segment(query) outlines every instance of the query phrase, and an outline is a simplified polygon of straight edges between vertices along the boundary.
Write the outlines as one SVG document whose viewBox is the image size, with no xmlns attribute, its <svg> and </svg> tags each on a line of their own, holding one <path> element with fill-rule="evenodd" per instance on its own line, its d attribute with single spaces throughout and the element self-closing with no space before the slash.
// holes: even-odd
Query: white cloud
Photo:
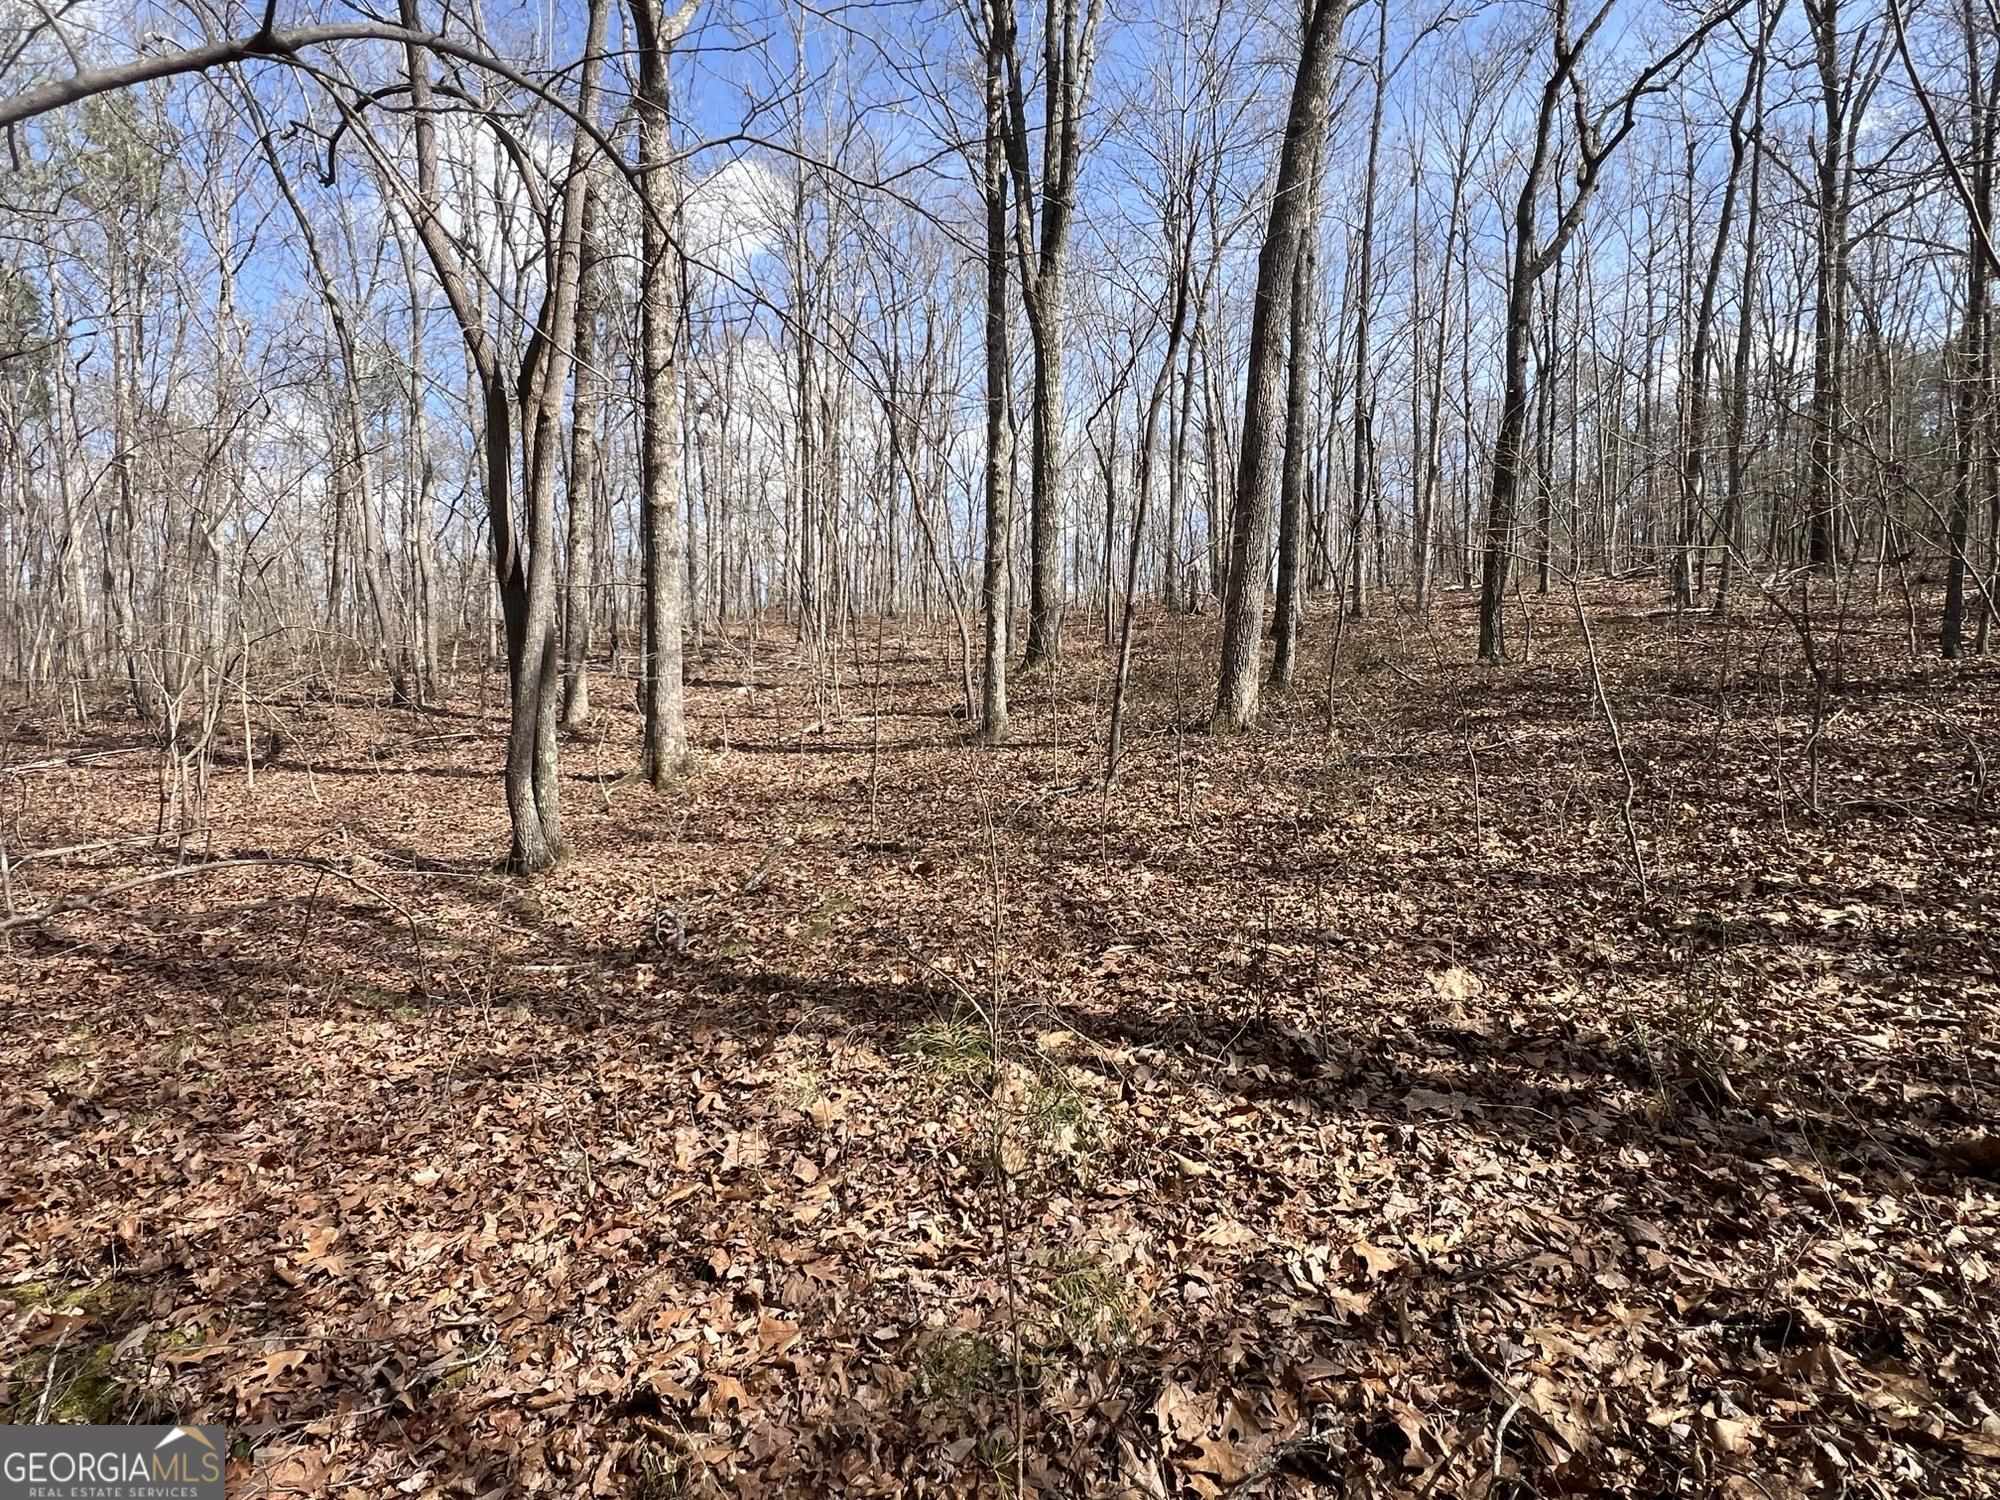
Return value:
<svg viewBox="0 0 2000 1500">
<path fill-rule="evenodd" d="M 746 274 L 756 259 L 775 250 L 787 189 L 781 177 L 759 162 L 739 157 L 689 183 L 684 192 L 682 212 L 685 251 L 696 265 L 735 278 Z"/>
</svg>

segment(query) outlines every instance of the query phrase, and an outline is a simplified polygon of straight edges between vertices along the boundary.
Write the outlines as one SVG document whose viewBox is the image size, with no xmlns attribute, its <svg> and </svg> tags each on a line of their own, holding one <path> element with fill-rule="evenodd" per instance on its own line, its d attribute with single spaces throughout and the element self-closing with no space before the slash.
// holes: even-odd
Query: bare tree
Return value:
<svg viewBox="0 0 2000 1500">
<path fill-rule="evenodd" d="M 1235 492 L 1230 506 L 1227 569 L 1223 592 L 1223 630 L 1215 724 L 1219 730 L 1241 730 L 1256 721 L 1259 698 L 1264 599 L 1270 563 L 1271 514 L 1283 408 L 1281 393 L 1292 291 L 1309 219 L 1313 160 L 1325 123 L 1337 62 L 1339 32 L 1350 8 L 1349 0 L 1313 0 L 1303 15 L 1299 58 L 1293 82 L 1265 234 L 1258 261 Z"/>
<path fill-rule="evenodd" d="M 1003 137 L 1016 203 L 1014 229 L 1033 357 L 1032 470 L 1029 612 L 1024 664 L 1032 667 L 1054 656 L 1060 627 L 1059 523 L 1064 472 L 1064 345 L 1067 323 L 1067 259 L 1081 163 L 1083 117 L 1094 66 L 1102 0 L 1047 0 L 1043 21 L 1041 160 L 1038 178 L 1031 167 L 1031 131 L 1028 123 L 1026 73 L 1021 56 L 1014 0 L 990 0 L 989 33 L 1005 64 L 1006 126 Z"/>
<path fill-rule="evenodd" d="M 1355 618 L 1365 616 L 1367 604 L 1368 551 L 1361 543 L 1374 478 L 1373 403 L 1370 349 L 1374 287 L 1375 226 L 1381 129 L 1387 81 L 1387 4 L 1378 2 L 1377 40 L 1372 72 L 1373 90 L 1365 168 L 1361 192 L 1362 214 L 1354 272 L 1353 305 L 1355 319 L 1352 400 L 1351 478 L 1349 492 L 1347 613 Z"/>
<path fill-rule="evenodd" d="M 1762 183 L 1765 80 L 1769 41 L 1782 0 L 1769 6 L 1769 19 L 1759 30 L 1764 44 L 1754 49 L 1750 65 L 1755 74 L 1752 123 L 1745 133 L 1740 111 L 1731 126 L 1731 170 L 1733 179 L 1743 147 L 1751 148 L 1734 351 L 1732 357 L 1726 444 L 1727 454 L 1726 492 L 1718 530 L 1721 547 L 1713 609 L 1717 617 L 1727 614 L 1729 589 L 1737 557 L 1741 551 L 1754 336 L 1760 235 L 1762 227 Z"/>
<path fill-rule="evenodd" d="M 641 319 L 641 527 L 644 574 L 644 644 L 642 772 L 656 789 L 665 789 L 686 759 L 681 634 L 685 611 L 679 437 L 680 270 L 671 227 L 674 206 L 669 111 L 669 56 L 693 20 L 698 0 L 687 0 L 671 15 L 655 9 L 652 0 L 626 0 L 637 48 L 639 77 L 635 98 L 638 183 L 642 216 Z"/>
<path fill-rule="evenodd" d="M 1783 0 L 1760 0 L 1758 23 L 1750 43 L 1741 85 L 1728 119 L 1730 154 L 1724 177 L 1723 194 L 1702 281 L 1687 369 L 1680 477 L 1681 531 L 1675 551 L 1673 591 L 1677 605 L 1685 607 L 1695 603 L 1695 548 L 1706 504 L 1710 405 L 1709 382 L 1717 298 L 1734 223 L 1740 179 L 1752 140 L 1746 122 L 1760 94 L 1769 45 L 1783 8 Z"/>
<path fill-rule="evenodd" d="M 1478 656 L 1496 664 L 1504 655 L 1502 616 L 1508 572 L 1513 552 L 1517 500 L 1523 468 L 1529 397 L 1527 366 L 1536 285 L 1578 229 L 1607 161 L 1637 125 L 1639 102 L 1661 89 L 1714 27 L 1748 1 L 1732 0 L 1727 8 L 1703 19 L 1669 51 L 1651 63 L 1606 107 L 1596 106 L 1578 66 L 1617 2 L 1605 0 L 1572 39 L 1569 0 L 1554 0 L 1551 65 L 1540 96 L 1526 169 L 1513 206 L 1504 330 L 1503 383 L 1499 428 L 1494 445 L 1482 561 Z M 1546 240 L 1538 232 L 1539 203 L 1544 178 L 1556 147 L 1555 130 L 1565 95 L 1571 101 L 1578 159 L 1575 196 L 1559 214 Z"/>
<path fill-rule="evenodd" d="M 984 251 L 984 530 L 981 736 L 992 745 L 1007 737 L 1009 716 L 1007 682 L 1011 608 L 1009 555 L 1013 526 L 1013 431 L 1010 419 L 1011 369 L 1008 328 L 1008 194 L 1006 156 L 1006 55 L 1003 44 L 1001 0 L 982 0 L 982 98 L 985 126 L 980 183 L 985 232 Z"/>
<path fill-rule="evenodd" d="M 563 606 L 563 694 L 560 725 L 571 734 L 582 731 L 590 715 L 588 666 L 593 618 L 592 583 L 601 481 L 598 426 L 605 382 L 599 367 L 598 328 L 606 278 L 598 223 L 601 188 L 594 162 L 587 166 L 581 225 L 581 253 L 573 354 L 571 440 L 567 478 L 567 528 Z"/>
</svg>

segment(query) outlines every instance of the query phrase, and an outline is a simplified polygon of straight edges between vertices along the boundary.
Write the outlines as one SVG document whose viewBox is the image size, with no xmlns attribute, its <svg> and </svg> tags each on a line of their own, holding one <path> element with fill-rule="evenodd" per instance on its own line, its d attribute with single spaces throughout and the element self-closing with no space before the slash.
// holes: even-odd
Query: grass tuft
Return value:
<svg viewBox="0 0 2000 1500">
<path fill-rule="evenodd" d="M 983 1087 L 991 1080 L 995 1062 L 990 1038 L 985 1028 L 973 1018 L 957 1015 L 937 1018 L 915 1025 L 905 1037 L 902 1052 L 921 1071 L 943 1085 L 977 1084 Z"/>
<path fill-rule="evenodd" d="M 946 1330 L 927 1341 L 921 1349 L 916 1377 L 925 1397 L 963 1404 L 979 1394 L 992 1392 L 1003 1386 L 1008 1364 L 1004 1353 L 994 1341 L 982 1335 Z"/>
<path fill-rule="evenodd" d="M 1051 1266 L 1045 1290 L 1055 1331 L 1067 1343 L 1086 1353 L 1112 1351 L 1126 1344 L 1131 1338 L 1134 1298 L 1128 1280 L 1120 1271 L 1087 1253 L 1071 1253 L 1059 1256 Z"/>
</svg>

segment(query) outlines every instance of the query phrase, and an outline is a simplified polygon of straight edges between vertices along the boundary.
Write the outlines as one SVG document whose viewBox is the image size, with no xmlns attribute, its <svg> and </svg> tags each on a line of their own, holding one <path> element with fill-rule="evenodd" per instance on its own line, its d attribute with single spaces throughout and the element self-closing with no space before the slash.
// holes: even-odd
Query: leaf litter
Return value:
<svg viewBox="0 0 2000 1500">
<path fill-rule="evenodd" d="M 1498 673 L 1450 664 L 1387 626 L 1347 631 L 1331 742 L 1310 692 L 1273 709 L 1257 735 L 1216 740 L 1176 719 L 1206 696 L 1204 621 L 1148 622 L 1127 767 L 1108 797 L 1093 783 L 1104 704 L 1096 654 L 1023 686 L 1014 746 L 977 752 L 937 712 L 954 647 L 905 627 L 825 680 L 765 640 L 747 704 L 741 639 L 712 645 L 689 693 L 700 761 L 664 798 L 571 770 L 571 862 L 530 885 L 499 876 L 498 717 L 456 704 L 467 739 L 426 739 L 403 713 L 313 706 L 315 761 L 217 776 L 206 856 L 324 856 L 396 898 L 416 920 L 306 869 L 249 866 L 145 889 L 12 935 L 0 1142 L 0 1401 L 8 1420 L 192 1418 L 229 1424 L 242 1493 L 460 1495 L 1986 1495 L 2000 1493 L 1994 799 L 1975 771 L 2000 751 L 1997 673 L 1911 666 L 1890 615 L 1858 622 L 1808 807 L 1810 722 L 1782 628 L 1749 614 L 1728 628 L 1654 615 L 1607 588 L 1595 626 L 1641 784 L 1636 816 L 1654 877 L 1640 894 L 1616 819 L 1623 786 L 1597 723 L 1579 640 L 1541 622 L 1532 660 Z M 87 759 L 28 779 L 14 842 L 31 849 L 148 833 L 152 775 L 142 756 Z M 167 861 L 125 846 L 17 873 L 18 903 L 76 897 Z M 636 720 L 609 712 L 601 763 L 629 758 Z"/>
</svg>

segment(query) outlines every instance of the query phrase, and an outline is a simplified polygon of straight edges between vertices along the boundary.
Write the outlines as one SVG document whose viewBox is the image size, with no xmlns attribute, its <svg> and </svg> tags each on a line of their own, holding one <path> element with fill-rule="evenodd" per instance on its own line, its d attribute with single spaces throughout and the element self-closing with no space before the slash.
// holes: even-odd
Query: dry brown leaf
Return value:
<svg viewBox="0 0 2000 1500">
<path fill-rule="evenodd" d="M 800 1337 L 800 1324 L 784 1321 L 766 1314 L 760 1320 L 758 1330 L 759 1345 L 766 1356 L 778 1354 L 795 1342 Z"/>
<path fill-rule="evenodd" d="M 1224 1217 L 1213 1222 L 1199 1237 L 1200 1243 L 1221 1248 L 1233 1248 L 1262 1242 L 1262 1236 L 1248 1226 L 1235 1219 Z"/>
<path fill-rule="evenodd" d="M 1242 1481 L 1250 1472 L 1250 1464 L 1240 1445 L 1225 1438 L 1204 1436 L 1195 1440 L 1193 1454 L 1183 1461 L 1182 1466 L 1197 1473 L 1208 1475 L 1225 1485 L 1233 1485 Z"/>
<path fill-rule="evenodd" d="M 1369 1278 L 1377 1279 L 1409 1264 L 1408 1257 L 1397 1251 L 1376 1245 L 1366 1240 L 1354 1242 L 1349 1252 L 1361 1261 Z"/>
<path fill-rule="evenodd" d="M 1210 1427 L 1214 1419 L 1214 1406 L 1171 1378 L 1164 1383 L 1151 1409 L 1163 1433 L 1178 1441 L 1190 1441 Z"/>
<path fill-rule="evenodd" d="M 1442 971 L 1432 973 L 1428 978 L 1435 992 L 1444 999 L 1460 1003 L 1468 1002 L 1478 997 L 1485 987 L 1479 978 L 1463 967 L 1451 966 Z"/>
</svg>

